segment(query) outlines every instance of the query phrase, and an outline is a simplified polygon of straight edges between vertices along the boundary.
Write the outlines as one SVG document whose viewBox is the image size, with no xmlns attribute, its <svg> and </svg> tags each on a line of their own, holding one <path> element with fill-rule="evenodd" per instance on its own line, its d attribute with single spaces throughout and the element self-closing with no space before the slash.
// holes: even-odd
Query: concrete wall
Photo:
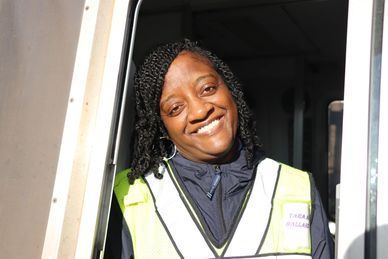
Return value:
<svg viewBox="0 0 388 259">
<path fill-rule="evenodd" d="M 80 26 L 83 6 L 83 1 L 36 0 L 32 1 L 12 0 L 0 0 L 0 175 L 0 253 L 2 258 L 40 258 L 43 245 L 61 140 Z"/>
</svg>

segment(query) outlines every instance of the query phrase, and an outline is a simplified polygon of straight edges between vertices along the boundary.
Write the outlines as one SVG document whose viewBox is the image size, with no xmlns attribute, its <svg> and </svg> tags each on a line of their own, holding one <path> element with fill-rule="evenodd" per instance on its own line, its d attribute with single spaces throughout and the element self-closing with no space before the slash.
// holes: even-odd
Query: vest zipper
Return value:
<svg viewBox="0 0 388 259">
<path fill-rule="evenodd" d="M 215 165 L 214 167 L 215 171 L 215 175 L 212 178 L 211 186 L 209 192 L 208 190 L 207 194 L 206 194 L 209 199 L 213 199 L 212 198 L 219 183 L 221 178 L 221 174 L 222 172 L 219 165 Z"/>
</svg>

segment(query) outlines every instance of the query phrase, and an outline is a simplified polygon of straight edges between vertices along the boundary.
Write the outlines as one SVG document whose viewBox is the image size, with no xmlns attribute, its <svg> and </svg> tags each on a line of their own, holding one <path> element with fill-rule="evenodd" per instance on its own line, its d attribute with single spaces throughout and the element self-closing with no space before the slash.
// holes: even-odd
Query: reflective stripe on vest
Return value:
<svg viewBox="0 0 388 259">
<path fill-rule="evenodd" d="M 280 258 L 310 258 L 311 250 L 310 233 L 309 229 L 311 205 L 310 183 L 308 174 L 290 167 L 283 165 L 279 175 L 279 163 L 269 159 L 264 159 L 257 168 L 256 178 L 252 189 L 248 191 L 238 225 L 233 235 L 223 247 L 217 249 L 206 236 L 199 220 L 176 180 L 173 173 L 164 166 L 160 166 L 159 172 L 165 176 L 160 180 L 150 175 L 146 176 L 146 181 L 139 179 L 132 185 L 128 184 L 126 175 L 129 170 L 119 173 L 116 177 L 114 190 L 132 237 L 135 258 L 208 258 L 227 257 L 252 258 L 258 257 L 273 258 L 274 254 Z"/>
</svg>

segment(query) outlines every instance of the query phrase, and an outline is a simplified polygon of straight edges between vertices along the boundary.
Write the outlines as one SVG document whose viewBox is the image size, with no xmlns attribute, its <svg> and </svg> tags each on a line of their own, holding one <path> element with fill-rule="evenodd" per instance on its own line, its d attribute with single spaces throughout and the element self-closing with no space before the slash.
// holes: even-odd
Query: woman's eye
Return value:
<svg viewBox="0 0 388 259">
<path fill-rule="evenodd" d="M 179 105 L 175 105 L 177 106 L 173 106 L 168 113 L 169 116 L 174 116 L 178 115 L 181 110 L 181 107 L 183 106 Z"/>
<path fill-rule="evenodd" d="M 212 94 L 212 93 L 216 91 L 216 86 L 208 86 L 203 89 L 203 94 L 206 95 Z"/>
</svg>

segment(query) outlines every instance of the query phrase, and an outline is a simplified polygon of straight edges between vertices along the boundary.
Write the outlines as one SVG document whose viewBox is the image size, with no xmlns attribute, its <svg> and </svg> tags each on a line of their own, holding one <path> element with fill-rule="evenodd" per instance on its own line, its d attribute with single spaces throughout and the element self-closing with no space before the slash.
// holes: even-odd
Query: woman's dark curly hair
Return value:
<svg viewBox="0 0 388 259">
<path fill-rule="evenodd" d="M 183 51 L 191 52 L 201 56 L 209 60 L 215 69 L 221 76 L 231 92 L 237 105 L 239 122 L 238 131 L 239 137 L 246 152 L 246 158 L 249 166 L 252 167 L 253 153 L 256 146 L 260 146 L 259 141 L 256 135 L 256 129 L 254 120 L 245 100 L 241 86 L 237 79 L 225 63 L 212 53 L 199 47 L 197 43 L 185 39 L 179 42 L 171 43 L 158 47 L 146 58 L 143 64 L 135 75 L 134 88 L 135 86 L 136 110 L 136 122 L 135 126 L 136 140 L 132 165 L 132 170 L 128 175 L 129 180 L 132 184 L 135 179 L 140 177 L 151 170 L 157 178 L 162 177 L 158 172 L 158 166 L 163 161 L 163 157 L 167 157 L 171 148 L 168 147 L 162 137 L 168 136 L 160 116 L 160 110 L 159 105 L 164 79 L 170 65 L 177 56 Z"/>
</svg>

